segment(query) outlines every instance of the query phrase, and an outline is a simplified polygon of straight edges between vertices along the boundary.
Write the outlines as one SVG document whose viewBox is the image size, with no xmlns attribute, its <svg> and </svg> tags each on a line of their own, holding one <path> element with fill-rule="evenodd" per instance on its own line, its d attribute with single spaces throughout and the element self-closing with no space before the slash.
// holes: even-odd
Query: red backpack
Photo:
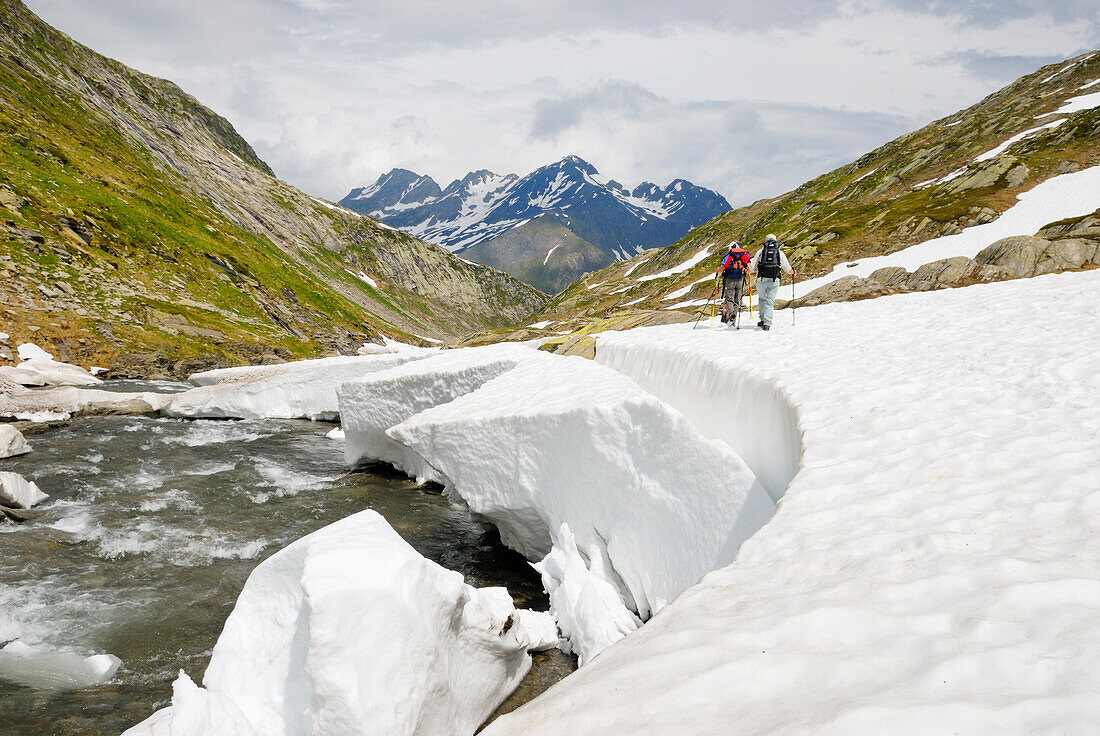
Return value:
<svg viewBox="0 0 1100 736">
<path fill-rule="evenodd" d="M 739 247 L 730 250 L 721 263 L 724 278 L 742 278 L 750 263 L 751 259 L 748 253 Z"/>
</svg>

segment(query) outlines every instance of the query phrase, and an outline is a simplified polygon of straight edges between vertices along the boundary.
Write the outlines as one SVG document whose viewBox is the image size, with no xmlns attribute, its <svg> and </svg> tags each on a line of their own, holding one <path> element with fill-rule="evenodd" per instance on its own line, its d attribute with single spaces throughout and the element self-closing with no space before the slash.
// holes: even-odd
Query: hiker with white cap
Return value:
<svg viewBox="0 0 1100 736">
<path fill-rule="evenodd" d="M 774 234 L 768 234 L 765 239 L 765 244 L 751 259 L 749 270 L 757 274 L 757 291 L 759 300 L 760 318 L 757 326 L 764 330 L 769 330 L 772 323 L 774 302 L 779 290 L 782 273 L 794 274 L 794 270 L 783 252 Z"/>
</svg>

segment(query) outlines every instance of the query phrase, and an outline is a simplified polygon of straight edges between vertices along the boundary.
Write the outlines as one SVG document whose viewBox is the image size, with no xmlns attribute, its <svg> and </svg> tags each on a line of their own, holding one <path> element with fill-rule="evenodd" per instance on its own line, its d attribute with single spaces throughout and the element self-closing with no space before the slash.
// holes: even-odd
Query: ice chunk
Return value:
<svg viewBox="0 0 1100 736">
<path fill-rule="evenodd" d="M 0 471 L 0 503 L 11 506 L 27 509 L 48 498 L 47 494 L 43 493 L 35 483 L 14 472 Z"/>
<path fill-rule="evenodd" d="M 376 511 L 363 511 L 300 539 L 259 565 L 250 576 L 220 636 L 200 689 L 183 674 L 175 683 L 170 719 L 172 736 L 197 736 L 214 733 L 236 736 L 363 733 L 416 734 L 472 733 L 525 675 L 531 662 L 526 650 L 545 643 L 545 618 L 518 616 L 505 589 L 476 589 L 463 583 L 462 576 L 425 559 L 400 538 Z M 138 726 L 132 733 L 155 734 Z"/>
<path fill-rule="evenodd" d="M 425 464 L 420 456 L 386 435 L 388 429 L 423 410 L 452 400 L 477 388 L 524 360 L 555 360 L 554 356 L 543 354 L 527 346 L 513 343 L 504 343 L 490 346 L 442 351 L 426 359 L 390 368 L 344 384 L 338 391 L 342 421 L 346 436 L 345 459 L 350 466 L 367 459 L 387 462 L 415 477 L 439 480 L 434 470 Z"/>
<path fill-rule="evenodd" d="M 226 418 L 298 418 L 334 420 L 339 417 L 336 390 L 340 384 L 374 372 L 432 355 L 432 350 L 422 349 L 370 356 L 345 356 L 293 362 L 276 365 L 226 369 L 193 375 L 190 380 L 201 384 L 196 388 L 174 395 L 163 411 L 171 416 Z M 208 383 L 215 378 L 218 383 Z"/>
<path fill-rule="evenodd" d="M 121 663 L 117 657 L 107 654 L 88 656 L 66 651 L 52 649 L 44 646 L 31 646 L 17 639 L 0 649 L 0 677 L 25 686 L 43 690 L 63 690 L 85 688 L 111 680 Z"/>
<path fill-rule="evenodd" d="M 0 459 L 20 455 L 31 452 L 31 448 L 21 432 L 12 426 L 4 424 L 0 424 Z"/>
<path fill-rule="evenodd" d="M 34 358 L 21 362 L 17 367 L 0 366 L 0 375 L 24 386 L 81 386 L 102 383 L 99 379 L 81 367 L 44 358 Z"/>
<path fill-rule="evenodd" d="M 389 430 L 390 436 L 419 454 L 448 480 L 448 490 L 497 525 L 506 544 L 537 561 L 557 546 L 568 560 L 568 541 L 556 537 L 566 523 L 582 555 L 587 555 L 587 571 L 617 590 L 622 605 L 645 619 L 710 570 L 729 562 L 742 542 L 765 523 L 774 511 L 774 503 L 738 456 L 722 443 L 704 438 L 684 417 L 616 372 L 583 359 L 555 357 L 544 361 L 525 361 L 471 393 L 421 413 Z M 612 630 L 622 618 L 622 610 L 602 617 L 580 617 L 579 624 Z M 586 586 L 559 579 L 564 595 Z M 567 576 L 577 566 L 554 563 L 553 569 Z M 589 640 L 602 640 L 595 632 Z"/>
<path fill-rule="evenodd" d="M 335 427 L 326 434 L 326 438 L 341 441 L 345 440 L 345 433 L 342 427 Z"/>
<path fill-rule="evenodd" d="M 569 642 L 565 650 L 577 653 L 580 666 L 584 665 L 596 654 L 641 626 L 640 619 L 624 607 L 616 588 L 602 578 L 590 572 L 579 552 L 567 524 L 563 524 L 558 532 L 557 541 L 549 555 L 534 566 L 542 575 L 544 587 L 551 599 L 551 613 Z"/>
<path fill-rule="evenodd" d="M 156 711 L 146 719 L 123 732 L 120 736 L 171 736 L 172 707 L 167 707 Z"/>
</svg>

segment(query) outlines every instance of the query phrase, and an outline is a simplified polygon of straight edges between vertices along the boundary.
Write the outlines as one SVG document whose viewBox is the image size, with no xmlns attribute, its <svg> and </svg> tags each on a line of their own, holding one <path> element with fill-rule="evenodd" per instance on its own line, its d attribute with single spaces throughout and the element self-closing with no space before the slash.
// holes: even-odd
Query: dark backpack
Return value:
<svg viewBox="0 0 1100 736">
<path fill-rule="evenodd" d="M 779 279 L 781 276 L 781 268 L 780 251 L 778 243 L 771 241 L 764 244 L 757 266 L 758 274 L 760 278 L 771 279 Z"/>
<path fill-rule="evenodd" d="M 748 255 L 744 250 L 738 248 L 728 252 L 722 262 L 724 278 L 738 280 L 744 278 L 744 272 L 749 260 Z"/>
</svg>

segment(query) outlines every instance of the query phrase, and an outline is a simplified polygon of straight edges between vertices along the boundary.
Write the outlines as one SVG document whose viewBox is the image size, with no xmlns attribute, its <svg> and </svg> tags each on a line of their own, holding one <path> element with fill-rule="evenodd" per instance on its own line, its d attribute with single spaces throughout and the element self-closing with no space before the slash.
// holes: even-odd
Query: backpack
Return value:
<svg viewBox="0 0 1100 736">
<path fill-rule="evenodd" d="M 735 280 L 744 278 L 745 270 L 750 260 L 747 253 L 739 248 L 734 250 L 729 251 L 722 262 L 723 272 L 723 277 L 727 279 L 733 279 Z"/>
<path fill-rule="evenodd" d="M 775 241 L 771 241 L 764 244 L 758 263 L 757 270 L 760 278 L 771 279 L 779 279 L 781 276 L 781 262 L 779 245 Z"/>
</svg>

